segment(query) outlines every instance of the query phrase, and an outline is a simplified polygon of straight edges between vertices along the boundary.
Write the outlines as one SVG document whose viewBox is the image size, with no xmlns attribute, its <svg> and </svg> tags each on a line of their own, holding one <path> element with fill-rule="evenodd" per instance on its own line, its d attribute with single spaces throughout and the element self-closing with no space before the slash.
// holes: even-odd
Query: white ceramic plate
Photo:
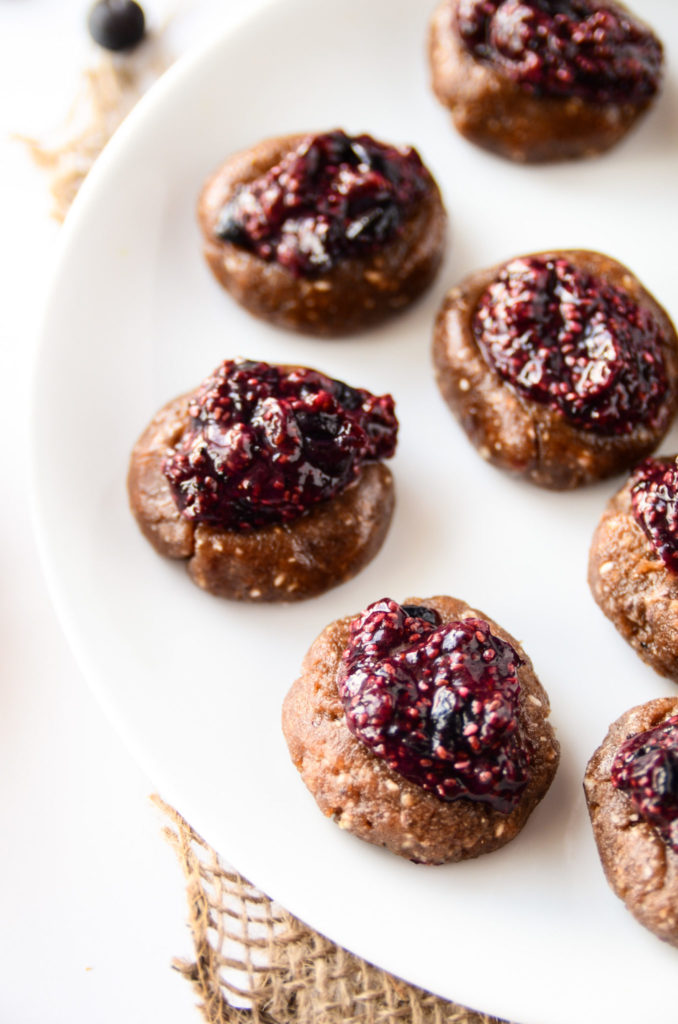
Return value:
<svg viewBox="0 0 678 1024">
<path fill-rule="evenodd" d="M 635 923 L 606 885 L 592 840 L 581 788 L 584 766 L 612 720 L 632 705 L 677 691 L 640 662 L 593 604 L 584 578 L 591 532 L 617 480 L 574 494 L 549 494 L 511 480 L 481 462 L 436 394 L 429 353 L 432 319 L 445 290 L 469 270 L 539 248 L 578 246 L 601 249 L 629 264 L 678 319 L 676 79 L 671 68 L 662 99 L 637 131 L 605 159 L 550 167 L 521 168 L 483 154 L 458 138 L 429 91 L 424 42 L 429 11 L 417 0 L 288 0 L 271 6 L 168 74 L 123 126 L 88 179 L 65 227 L 63 252 L 49 299 L 37 369 L 33 447 L 37 523 L 50 583 L 66 632 L 95 691 L 160 790 L 228 860 L 302 919 L 373 962 L 444 996 L 524 1024 L 593 1024 L 675 1019 L 674 986 L 678 955 Z M 381 597 L 451 593 L 477 605 L 521 639 L 549 692 L 563 753 L 557 781 L 520 836 L 505 849 L 471 863 L 435 868 L 416 866 L 346 835 L 321 815 L 291 765 L 279 726 L 281 701 L 310 642 L 325 624 Z M 222 358 L 239 355 L 308 365 L 396 398 L 402 427 L 396 471 L 398 510 L 384 550 L 357 579 L 314 601 L 291 607 L 245 607 L 212 598 L 191 585 L 182 567 L 159 558 L 142 538 L 127 508 L 125 479 L 129 449 L 149 418 L 165 401 L 199 382 Z M 203 262 L 193 208 L 204 177 L 228 154 L 274 133 L 337 127 L 417 145 L 442 187 L 451 217 L 449 256 L 436 285 L 418 306 L 387 327 L 350 340 L 327 342 L 299 338 L 252 320 L 216 285 Z M 646 0 L 642 11 L 667 40 L 670 62 L 678 45 L 678 8 L 669 0 Z M 678 449 L 676 432 L 664 450 Z"/>
</svg>

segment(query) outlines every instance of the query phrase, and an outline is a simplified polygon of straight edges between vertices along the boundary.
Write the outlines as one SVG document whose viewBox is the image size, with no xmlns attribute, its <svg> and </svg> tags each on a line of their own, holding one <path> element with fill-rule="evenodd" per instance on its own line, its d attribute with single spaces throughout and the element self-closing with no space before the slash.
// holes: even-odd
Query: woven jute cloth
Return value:
<svg viewBox="0 0 678 1024">
<path fill-rule="evenodd" d="M 469 1010 L 408 984 L 357 957 L 302 923 L 228 866 L 176 811 L 156 797 L 152 798 L 167 820 L 163 832 L 175 851 L 184 872 L 188 905 L 188 920 L 194 946 L 193 959 L 176 959 L 172 966 L 193 984 L 199 1000 L 199 1007 L 208 1024 L 438 1024 L 503 1024 L 496 1018 Z"/>
</svg>

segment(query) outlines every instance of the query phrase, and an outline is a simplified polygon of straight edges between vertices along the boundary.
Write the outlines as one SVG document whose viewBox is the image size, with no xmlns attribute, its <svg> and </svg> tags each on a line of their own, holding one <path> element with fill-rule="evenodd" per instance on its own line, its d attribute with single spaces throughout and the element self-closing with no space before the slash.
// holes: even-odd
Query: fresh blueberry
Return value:
<svg viewBox="0 0 678 1024">
<path fill-rule="evenodd" d="M 90 10 L 88 22 L 89 31 L 93 39 L 101 46 L 112 51 L 119 51 L 132 48 L 140 42 L 145 33 L 145 17 L 142 8 L 133 0 L 100 0 Z"/>
</svg>

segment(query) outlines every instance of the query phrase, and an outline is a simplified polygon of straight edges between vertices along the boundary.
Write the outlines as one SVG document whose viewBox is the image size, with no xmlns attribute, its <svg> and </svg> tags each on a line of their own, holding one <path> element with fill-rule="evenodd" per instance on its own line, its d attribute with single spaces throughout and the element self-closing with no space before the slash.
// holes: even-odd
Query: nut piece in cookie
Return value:
<svg viewBox="0 0 678 1024">
<path fill-rule="evenodd" d="M 590 551 L 588 579 L 594 599 L 621 634 L 641 657 L 659 673 L 678 682 L 678 457 L 647 458 L 636 469 L 627 482 L 608 503 L 595 532 Z"/>
<path fill-rule="evenodd" d="M 651 30 L 615 0 L 443 0 L 433 16 L 430 33 L 430 60 L 433 90 L 442 104 L 450 109 L 456 129 L 473 143 L 515 161 L 534 162 L 581 157 L 603 152 L 619 141 L 646 110 L 661 87 L 663 47 Z"/>
<path fill-rule="evenodd" d="M 433 357 L 439 390 L 475 446 L 488 461 L 544 487 L 567 490 L 628 469 L 655 449 L 668 429 L 678 407 L 678 337 L 666 313 L 626 267 L 607 256 L 581 249 L 529 254 L 468 276 L 447 294 L 435 323 Z"/>
<path fill-rule="evenodd" d="M 640 923 L 671 945 L 678 946 L 678 698 L 652 700 L 627 712 L 611 726 L 605 739 L 588 763 L 584 783 L 587 804 L 602 865 L 610 886 Z"/>
<path fill-rule="evenodd" d="M 495 850 L 515 837 L 551 784 L 559 760 L 559 746 L 549 723 L 549 700 L 520 644 L 490 619 L 455 598 L 440 596 L 427 599 L 412 598 L 400 605 L 389 599 L 378 601 L 357 616 L 335 621 L 319 635 L 304 659 L 301 674 L 288 693 L 283 706 L 283 729 L 293 762 L 323 813 L 334 818 L 341 828 L 417 863 L 437 864 L 471 858 Z"/>
<path fill-rule="evenodd" d="M 351 578 L 377 554 L 388 529 L 394 505 L 393 477 L 382 461 L 395 453 L 397 425 L 392 396 L 377 396 L 306 368 L 239 360 L 227 360 L 195 391 L 166 404 L 146 428 L 133 450 L 127 481 L 131 507 L 141 529 L 158 553 L 186 561 L 191 578 L 204 589 L 219 596 L 248 601 L 294 601 L 314 596 Z"/>
<path fill-rule="evenodd" d="M 230 158 L 205 184 L 199 202 L 198 217 L 204 238 L 204 255 L 218 281 L 250 312 L 284 328 L 326 337 L 352 332 L 381 321 L 411 303 L 431 283 L 443 256 L 447 218 L 437 185 L 413 148 L 389 146 L 366 135 L 351 137 L 339 130 L 317 135 L 298 135 L 268 140 Z"/>
</svg>

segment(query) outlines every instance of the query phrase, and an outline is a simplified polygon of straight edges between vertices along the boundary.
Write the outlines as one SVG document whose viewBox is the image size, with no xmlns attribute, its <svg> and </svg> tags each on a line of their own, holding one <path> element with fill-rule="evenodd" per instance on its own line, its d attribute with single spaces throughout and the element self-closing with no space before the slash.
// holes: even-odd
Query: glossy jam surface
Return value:
<svg viewBox="0 0 678 1024">
<path fill-rule="evenodd" d="M 444 624 L 433 609 L 400 605 L 387 598 L 373 604 L 352 623 L 350 641 L 344 653 L 338 684 L 349 730 L 395 771 L 447 802 L 463 797 L 487 803 L 494 809 L 508 814 L 516 805 L 529 779 L 529 753 L 520 738 L 518 723 L 520 686 L 516 674 L 521 661 L 511 645 L 492 634 L 486 621 L 471 618 Z"/>
<path fill-rule="evenodd" d="M 661 328 L 651 312 L 635 303 L 626 292 L 574 266 L 564 258 L 533 258 L 519 258 L 508 263 L 481 297 L 473 317 L 473 334 L 488 364 L 521 395 L 560 411 L 573 426 L 602 435 L 623 435 L 631 432 L 640 422 L 653 426 L 668 386 L 662 349 L 664 340 Z"/>
<path fill-rule="evenodd" d="M 319 502 L 332 498 L 355 479 L 363 463 L 391 457 L 396 449 L 397 427 L 393 399 L 389 395 L 378 397 L 309 369 L 284 367 L 243 360 L 225 361 L 199 388 L 189 406 L 190 425 L 163 466 L 177 504 L 186 519 L 241 530 L 294 520 Z"/>
<path fill-rule="evenodd" d="M 611 776 L 613 785 L 628 796 L 641 817 L 655 827 L 665 842 L 678 854 L 678 714 L 668 719 L 657 727 L 629 738 L 619 749 L 612 764 Z"/>
<path fill-rule="evenodd" d="M 613 3 L 596 3 L 589 0 L 460 0 L 456 17 L 457 30 L 466 48 L 477 58 L 537 95 L 580 98 L 595 104 L 645 102 L 657 92 L 661 76 L 662 45 L 648 28 Z"/>
<path fill-rule="evenodd" d="M 631 499 L 634 516 L 666 566 L 672 572 L 678 574 L 678 461 L 674 459 L 662 459 L 648 458 L 635 470 L 631 479 Z"/>
<path fill-rule="evenodd" d="M 422 195 L 430 188 L 432 179 L 413 148 L 400 149 L 380 143 L 366 135 L 349 137 L 341 130 L 307 138 L 267 173 L 247 184 L 240 185 L 221 212 L 216 231 L 218 237 L 254 253 L 266 261 L 275 261 L 297 277 L 315 277 L 330 271 L 340 259 L 370 253 L 396 235 Z"/>
</svg>

